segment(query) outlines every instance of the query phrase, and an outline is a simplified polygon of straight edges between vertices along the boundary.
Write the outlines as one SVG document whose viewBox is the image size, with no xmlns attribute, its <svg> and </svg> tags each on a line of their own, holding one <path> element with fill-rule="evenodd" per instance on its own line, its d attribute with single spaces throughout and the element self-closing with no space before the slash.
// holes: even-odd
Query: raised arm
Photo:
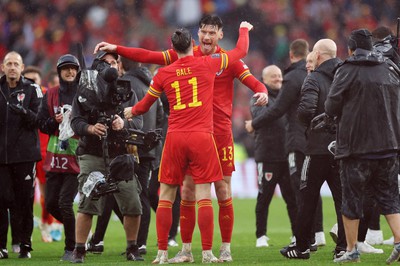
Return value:
<svg viewBox="0 0 400 266">
<path fill-rule="evenodd" d="M 249 37 L 248 32 L 254 27 L 249 23 L 245 21 L 240 24 L 239 33 L 239 37 L 235 48 L 225 53 L 213 54 L 208 57 L 210 64 L 211 70 L 217 72 L 222 69 L 226 69 L 230 62 L 235 62 L 242 58 L 246 56 L 248 51 L 249 45 Z M 214 60 L 220 60 L 220 64 L 215 64 Z"/>
<path fill-rule="evenodd" d="M 120 46 L 121 45 L 112 44 L 105 42 L 101 42 L 96 45 L 94 51 L 95 55 L 99 50 L 112 53 L 116 53 L 131 60 L 138 62 L 145 63 L 163 65 L 168 65 L 177 60 L 177 54 L 171 49 L 164 51 L 153 51 L 141 48 Z"/>
</svg>

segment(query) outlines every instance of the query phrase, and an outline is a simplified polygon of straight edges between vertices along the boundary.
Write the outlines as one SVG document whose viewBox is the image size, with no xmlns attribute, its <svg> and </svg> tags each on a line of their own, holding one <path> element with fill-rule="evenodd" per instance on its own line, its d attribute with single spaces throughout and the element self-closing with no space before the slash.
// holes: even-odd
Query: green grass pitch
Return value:
<svg viewBox="0 0 400 266">
<path fill-rule="evenodd" d="M 283 257 L 279 252 L 282 247 L 288 244 L 291 235 L 287 212 L 282 198 L 274 197 L 271 204 L 268 225 L 268 235 L 270 239 L 268 248 L 256 248 L 255 225 L 255 199 L 234 199 L 235 223 L 231 248 L 234 261 L 228 264 L 235 265 L 334 265 L 332 261 L 332 251 L 335 245 L 329 235 L 329 230 L 335 222 L 333 203 L 330 197 L 323 197 L 324 219 L 324 227 L 327 245 L 318 249 L 318 251 L 312 254 L 310 260 L 290 260 Z M 127 264 L 150 265 L 157 252 L 155 226 L 155 216 L 152 212 L 152 218 L 147 246 L 148 253 L 144 256 L 145 262 L 128 262 L 125 257 L 120 255 L 125 249 L 126 243 L 123 229 L 119 221 L 111 220 L 105 238 L 105 251 L 102 255 L 88 254 L 85 260 L 85 265 L 122 265 Z M 59 260 L 63 253 L 63 242 L 45 243 L 41 241 L 39 228 L 35 228 L 33 234 L 33 250 L 31 259 L 17 259 L 18 254 L 9 253 L 10 258 L 6 260 L 0 260 L 0 265 L 58 265 L 69 264 L 69 262 L 60 262 Z M 384 249 L 384 254 L 362 254 L 361 259 L 363 265 L 383 265 L 392 250 L 391 246 L 383 245 L 378 247 Z M 201 264 L 201 248 L 198 228 L 196 227 L 193 239 L 193 250 L 195 261 L 194 265 Z M 219 228 L 216 214 L 215 219 L 214 244 L 213 252 L 218 257 L 220 243 Z M 380 223 L 386 239 L 392 235 L 383 216 Z M 176 238 L 180 246 L 169 249 L 169 257 L 174 256 L 181 246 L 180 235 Z M 38 217 L 40 213 L 40 205 L 35 205 L 35 213 Z M 218 207 L 216 201 L 213 201 L 215 215 Z M 8 251 L 12 251 L 9 243 Z M 10 243 L 10 235 L 8 241 Z"/>
</svg>

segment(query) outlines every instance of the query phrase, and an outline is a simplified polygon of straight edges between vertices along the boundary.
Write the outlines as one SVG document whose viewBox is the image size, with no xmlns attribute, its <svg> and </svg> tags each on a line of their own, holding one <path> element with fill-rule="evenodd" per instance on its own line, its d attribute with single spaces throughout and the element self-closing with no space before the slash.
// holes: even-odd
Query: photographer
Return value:
<svg viewBox="0 0 400 266">
<path fill-rule="evenodd" d="M 381 54 L 385 57 L 390 59 L 391 60 L 399 67 L 400 67 L 400 56 L 398 52 L 398 43 L 396 42 L 396 38 L 390 28 L 389 28 L 385 26 L 381 26 L 372 31 L 373 43 L 373 51 L 374 51 Z"/>
<path fill-rule="evenodd" d="M 117 103 L 112 100 L 118 96 L 118 89 L 111 85 L 116 83 L 118 66 L 117 62 L 118 56 L 111 53 L 99 52 L 96 57 L 92 66 L 99 73 L 96 77 L 96 85 L 87 89 L 88 93 L 95 91 L 97 96 L 102 98 L 96 99 L 94 104 L 90 105 L 91 98 L 84 98 L 88 95 L 79 95 L 74 99 L 71 126 L 75 133 L 80 136 L 77 152 L 81 174 L 78 175 L 80 199 L 78 210 L 76 228 L 76 243 L 73 262 L 82 264 L 85 254 L 85 243 L 91 227 L 93 215 L 100 215 L 103 209 L 104 197 L 94 200 L 83 194 L 82 188 L 91 172 L 97 171 L 106 174 L 106 158 L 104 154 L 108 153 L 110 161 L 116 156 L 128 153 L 124 143 L 118 144 L 118 133 L 125 128 L 141 129 L 143 120 L 141 116 L 136 117 L 132 120 L 128 121 L 122 118 L 118 111 L 118 107 L 121 108 L 137 104 L 137 98 L 134 93 L 129 101 Z M 139 254 L 136 242 L 142 211 L 139 195 L 141 191 L 140 185 L 136 178 L 132 180 L 118 183 L 119 193 L 113 194 L 124 217 L 124 225 L 127 241 L 127 248 L 126 252 L 127 260 L 144 260 Z M 80 87 L 85 85 L 81 74 Z M 103 146 L 108 145 L 108 149 L 103 151 Z M 107 82 L 107 86 L 100 86 Z M 103 142 L 104 137 L 107 141 Z"/>
</svg>

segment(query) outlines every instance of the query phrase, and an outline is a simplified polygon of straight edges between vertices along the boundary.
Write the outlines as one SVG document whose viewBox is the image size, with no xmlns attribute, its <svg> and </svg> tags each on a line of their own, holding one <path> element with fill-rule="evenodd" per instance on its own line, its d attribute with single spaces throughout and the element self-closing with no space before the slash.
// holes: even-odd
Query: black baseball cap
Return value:
<svg viewBox="0 0 400 266">
<path fill-rule="evenodd" d="M 105 55 L 109 54 L 113 56 L 117 61 L 118 59 L 118 55 L 117 53 L 102 51 L 103 50 L 99 50 L 97 53 L 95 58 L 98 59 L 99 59 L 101 60 Z"/>
</svg>

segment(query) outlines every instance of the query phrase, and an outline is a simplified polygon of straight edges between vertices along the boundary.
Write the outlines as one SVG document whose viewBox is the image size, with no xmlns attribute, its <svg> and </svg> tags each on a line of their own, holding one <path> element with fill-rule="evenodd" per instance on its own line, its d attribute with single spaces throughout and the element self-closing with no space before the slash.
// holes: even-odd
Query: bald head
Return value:
<svg viewBox="0 0 400 266">
<path fill-rule="evenodd" d="M 321 39 L 315 45 L 314 44 L 313 51 L 319 51 L 321 55 L 322 54 L 325 54 L 331 57 L 331 58 L 335 58 L 336 56 L 337 51 L 337 47 L 334 41 L 330 39 Z"/>
<path fill-rule="evenodd" d="M 282 73 L 280 68 L 275 65 L 271 65 L 266 67 L 265 67 L 262 72 L 262 75 L 263 83 L 267 85 L 268 89 L 278 90 L 281 89 L 282 85 Z"/>
<path fill-rule="evenodd" d="M 329 39 L 322 39 L 318 41 L 317 42 L 313 48 L 313 52 L 315 52 L 316 62 L 316 67 L 323 63 L 325 61 L 334 58 L 336 58 L 337 54 L 337 48 L 336 44 L 333 40 Z"/>
</svg>

